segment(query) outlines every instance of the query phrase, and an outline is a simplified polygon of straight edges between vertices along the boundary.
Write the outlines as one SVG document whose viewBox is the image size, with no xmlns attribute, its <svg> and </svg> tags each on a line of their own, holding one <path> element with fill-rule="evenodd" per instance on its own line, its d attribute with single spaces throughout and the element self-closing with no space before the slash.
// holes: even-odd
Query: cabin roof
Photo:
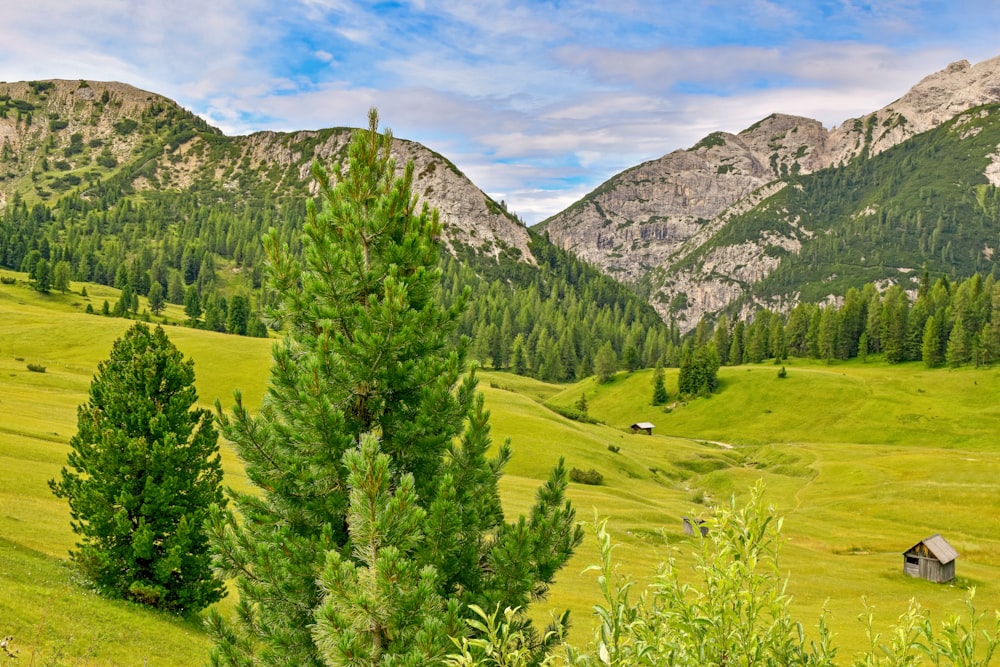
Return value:
<svg viewBox="0 0 1000 667">
<path fill-rule="evenodd" d="M 655 425 L 649 422 L 638 422 L 634 424 L 633 423 L 632 428 L 645 429 L 652 429 Z"/>
<path fill-rule="evenodd" d="M 933 554 L 935 558 L 943 564 L 946 564 L 956 559 L 959 554 L 940 534 L 934 534 L 911 547 L 906 553 L 912 551 L 922 544 Z"/>
</svg>

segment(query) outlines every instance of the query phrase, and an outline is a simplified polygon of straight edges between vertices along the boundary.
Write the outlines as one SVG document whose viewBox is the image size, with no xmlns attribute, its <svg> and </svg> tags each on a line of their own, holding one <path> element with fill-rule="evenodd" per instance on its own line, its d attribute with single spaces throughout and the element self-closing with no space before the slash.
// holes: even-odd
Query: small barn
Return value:
<svg viewBox="0 0 1000 667">
<path fill-rule="evenodd" d="M 647 422 L 638 422 L 631 425 L 632 432 L 635 434 L 640 432 L 644 432 L 648 435 L 651 435 L 654 424 Z"/>
<path fill-rule="evenodd" d="M 935 534 L 919 542 L 904 553 L 904 572 L 909 576 L 921 578 L 938 583 L 943 583 L 949 581 L 955 577 L 955 562 L 959 554 L 940 534 Z"/>
</svg>

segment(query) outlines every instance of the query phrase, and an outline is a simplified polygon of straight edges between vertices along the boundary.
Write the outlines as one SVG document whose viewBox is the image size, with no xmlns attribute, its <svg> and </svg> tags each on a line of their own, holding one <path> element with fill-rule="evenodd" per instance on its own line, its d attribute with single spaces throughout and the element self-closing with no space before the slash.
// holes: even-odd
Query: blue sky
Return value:
<svg viewBox="0 0 1000 667">
<path fill-rule="evenodd" d="M 813 117 L 831 126 L 888 104 L 925 76 L 959 59 L 975 62 L 1000 55 L 1000 2 L 993 0 L 920 1 L 788 0 L 619 0 L 596 1 L 426 0 L 379 2 L 340 0 L 31 0 L 0 0 L 0 81 L 53 78 L 121 81 L 171 97 L 229 134 L 361 125 L 372 105 L 397 136 L 418 141 L 450 158 L 481 188 L 532 224 L 561 210 L 622 169 L 693 144 L 713 130 L 736 132 L 775 111 Z"/>
</svg>

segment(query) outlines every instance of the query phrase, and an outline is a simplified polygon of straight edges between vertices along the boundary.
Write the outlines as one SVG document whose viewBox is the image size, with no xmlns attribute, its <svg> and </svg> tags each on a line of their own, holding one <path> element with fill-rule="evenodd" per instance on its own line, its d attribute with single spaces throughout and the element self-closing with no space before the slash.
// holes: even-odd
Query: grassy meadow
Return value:
<svg viewBox="0 0 1000 667">
<path fill-rule="evenodd" d="M 553 385 L 502 373 L 480 372 L 480 386 L 491 410 L 494 441 L 510 437 L 515 452 L 501 486 L 509 517 L 527 509 L 537 487 L 561 456 L 568 467 L 601 472 L 602 486 L 571 485 L 570 496 L 583 523 L 605 516 L 620 548 L 615 552 L 622 573 L 646 582 L 671 549 L 679 547 L 683 566 L 691 539 L 682 535 L 681 516 L 707 516 L 713 503 L 744 494 L 757 479 L 765 480 L 768 499 L 784 518 L 782 566 L 789 576 L 793 615 L 812 630 L 825 606 L 842 662 L 865 646 L 862 595 L 875 607 L 876 624 L 885 629 L 914 597 L 938 620 L 962 609 L 968 588 L 974 586 L 979 609 L 1000 609 L 1000 447 L 995 446 L 1000 406 L 1000 369 L 927 370 L 920 365 L 891 366 L 872 360 L 831 365 L 792 361 L 783 380 L 771 364 L 721 369 L 719 394 L 664 408 L 650 406 L 651 370 L 621 375 L 605 386 L 590 379 L 571 385 Z M 0 286 L 0 548 L 0 636 L 13 635 L 23 663 L 67 662 L 98 665 L 202 665 L 209 645 L 199 617 L 182 618 L 95 596 L 78 577 L 65 555 L 74 543 L 66 503 L 51 496 L 47 483 L 64 465 L 79 403 L 84 402 L 96 367 L 131 322 L 84 313 L 88 302 L 98 311 L 103 300 L 118 298 L 115 290 L 87 284 L 88 298 L 75 293 L 41 296 L 26 288 L 25 275 L 0 271 L 19 283 Z M 268 377 L 271 342 L 171 327 L 167 334 L 195 363 L 199 396 L 204 405 L 231 404 L 233 391 L 240 388 L 248 405 L 258 405 Z M 588 530 L 587 539 L 535 614 L 544 619 L 547 608 L 573 610 L 573 642 L 584 643 L 590 638 L 590 609 L 600 594 L 593 572 L 583 571 L 597 560 L 596 543 Z M 955 583 L 939 586 L 902 575 L 902 551 L 938 531 L 960 552 Z M 552 409 L 575 404 L 583 393 L 597 425 L 568 421 Z M 234 453 L 222 444 L 227 485 L 245 484 Z M 627 427 L 636 420 L 655 423 L 654 436 L 633 435 Z M 667 370 L 667 385 L 673 400 L 677 371 Z M 176 322 L 184 315 L 172 306 L 165 316 Z M 28 371 L 28 363 L 45 366 L 45 373 Z"/>
</svg>

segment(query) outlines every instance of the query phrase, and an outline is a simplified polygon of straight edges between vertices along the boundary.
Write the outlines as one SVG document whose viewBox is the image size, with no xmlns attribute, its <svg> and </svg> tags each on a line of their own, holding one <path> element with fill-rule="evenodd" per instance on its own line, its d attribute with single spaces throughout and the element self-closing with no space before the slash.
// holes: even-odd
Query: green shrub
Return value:
<svg viewBox="0 0 1000 667">
<path fill-rule="evenodd" d="M 589 485 L 599 485 L 603 484 L 603 475 L 595 469 L 583 470 L 576 468 L 572 468 L 569 474 L 570 480 L 574 482 Z"/>
<path fill-rule="evenodd" d="M 42 365 L 34 363 L 27 363 L 27 369 L 32 372 L 41 373 L 46 373 L 46 367 Z"/>
<path fill-rule="evenodd" d="M 585 412 L 581 412 L 575 407 L 554 406 L 550 405 L 549 406 L 552 410 L 564 417 L 571 420 L 584 423 L 595 424 L 604 423 L 590 416 Z"/>
<path fill-rule="evenodd" d="M 138 122 L 132 119 L 125 118 L 115 123 L 114 126 L 115 131 L 119 134 L 125 136 L 133 132 L 138 126 Z"/>
</svg>

